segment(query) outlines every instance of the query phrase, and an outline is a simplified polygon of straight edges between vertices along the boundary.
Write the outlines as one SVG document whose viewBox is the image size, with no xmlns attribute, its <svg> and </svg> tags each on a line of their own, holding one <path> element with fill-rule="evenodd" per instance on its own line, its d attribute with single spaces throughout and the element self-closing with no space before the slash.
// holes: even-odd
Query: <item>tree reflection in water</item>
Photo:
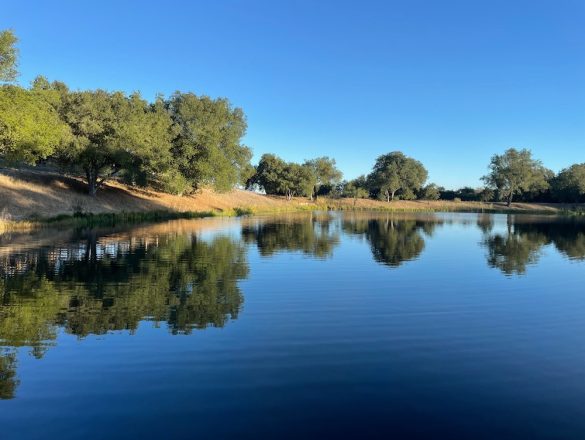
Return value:
<svg viewBox="0 0 585 440">
<path fill-rule="evenodd" d="M 261 255 L 267 257 L 283 251 L 298 251 L 317 258 L 327 258 L 332 256 L 334 249 L 340 242 L 337 218 L 327 213 L 312 213 L 308 215 L 296 215 L 282 216 L 275 220 L 268 221 L 263 219 L 251 220 L 242 226 L 242 237 L 245 242 L 256 244 Z"/>
<path fill-rule="evenodd" d="M 420 216 L 389 214 L 384 214 L 364 216 L 359 214 L 347 215 L 343 223 L 343 230 L 348 234 L 362 236 L 369 242 L 374 259 L 380 263 L 392 267 L 399 267 L 403 262 L 417 259 L 425 248 L 425 236 L 431 236 L 434 230 L 442 221 L 434 216 Z"/>
<path fill-rule="evenodd" d="M 521 275 L 526 273 L 528 267 L 537 263 L 542 255 L 544 246 L 552 245 L 565 257 L 576 260 L 585 260 L 585 223 L 581 219 L 535 216 L 524 216 L 508 215 L 507 219 L 506 232 L 491 233 L 492 228 L 484 229 L 484 237 L 482 243 L 487 249 L 487 261 L 489 266 L 500 270 L 507 275 Z"/>
<path fill-rule="evenodd" d="M 5 255 L 0 260 L 2 302 L 0 306 L 0 346 L 9 347 L 0 357 L 0 398 L 12 398 L 17 383 L 15 376 L 16 358 L 14 350 L 19 347 L 30 347 L 32 354 L 39 359 L 54 342 L 59 328 L 79 337 L 117 330 L 135 332 L 142 320 L 164 322 L 172 334 L 188 334 L 194 329 L 224 326 L 228 320 L 236 318 L 244 299 L 237 282 L 248 276 L 248 268 L 244 244 L 225 235 L 219 235 L 208 241 L 200 239 L 197 234 L 164 234 L 149 236 L 130 236 L 122 238 L 102 236 L 91 230 L 78 240 L 54 247 L 43 247 Z"/>
<path fill-rule="evenodd" d="M 35 358 L 40 358 L 54 344 L 60 331 L 81 337 L 121 330 L 134 333 L 143 320 L 165 325 L 171 334 L 189 334 L 195 329 L 224 326 L 229 320 L 237 318 L 244 298 L 237 283 L 248 276 L 247 245 L 254 244 L 262 256 L 269 257 L 281 252 L 298 252 L 316 259 L 331 258 L 343 235 L 363 238 L 368 244 L 375 261 L 391 268 L 397 268 L 405 262 L 419 259 L 425 248 L 425 241 L 431 237 L 439 225 L 454 224 L 461 228 L 478 228 L 482 237 L 481 243 L 487 250 L 487 264 L 509 276 L 525 274 L 529 266 L 538 262 L 545 246 L 554 246 L 564 258 L 585 261 L 585 222 L 579 219 L 530 216 L 507 216 L 504 227 L 493 215 L 459 216 L 353 212 L 344 214 L 312 213 L 265 218 L 247 218 L 235 223 L 241 232 L 241 238 L 222 232 L 226 222 L 221 220 L 172 222 L 124 231 L 83 231 L 71 237 L 65 237 L 56 232 L 41 238 L 25 236 L 18 247 L 3 235 L 0 256 L 0 399 L 13 398 L 18 385 L 17 368 L 19 347 L 27 347 Z M 211 226 L 219 226 L 220 231 L 203 240 L 203 231 Z"/>
</svg>

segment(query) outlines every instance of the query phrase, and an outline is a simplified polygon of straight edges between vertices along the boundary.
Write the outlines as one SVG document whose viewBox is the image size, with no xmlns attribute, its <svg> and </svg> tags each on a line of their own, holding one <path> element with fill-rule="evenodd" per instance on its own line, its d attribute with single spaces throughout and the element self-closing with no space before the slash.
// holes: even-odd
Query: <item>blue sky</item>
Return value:
<svg viewBox="0 0 585 440">
<path fill-rule="evenodd" d="M 254 150 L 256 161 L 264 152 L 274 152 L 286 159 L 298 161 L 321 155 L 333 156 L 348 179 L 369 171 L 378 155 L 397 149 L 422 161 L 429 170 L 430 180 L 447 187 L 478 186 L 491 156 L 512 146 L 529 148 L 555 172 L 575 162 L 585 162 L 585 0 L 522 0 L 284 1 L 220 0 L 198 1 L 0 1 L 0 29 L 13 28 L 21 42 L 20 83 L 26 85 L 38 74 L 67 82 L 71 87 L 140 90 L 146 98 L 179 90 L 228 98 L 247 113 L 249 129 L 244 142 Z"/>
</svg>

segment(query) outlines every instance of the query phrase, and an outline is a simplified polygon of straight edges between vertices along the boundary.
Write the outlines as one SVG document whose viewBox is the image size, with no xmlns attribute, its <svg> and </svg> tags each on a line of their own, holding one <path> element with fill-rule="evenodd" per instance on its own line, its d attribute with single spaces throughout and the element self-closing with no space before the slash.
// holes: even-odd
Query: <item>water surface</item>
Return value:
<svg viewBox="0 0 585 440">
<path fill-rule="evenodd" d="M 177 221 L 147 226 L 71 231 L 44 230 L 36 233 L 4 235 L 0 240 L 0 439 L 257 438 L 312 438 L 335 437 L 374 438 L 585 439 L 585 221 L 577 219 L 522 215 L 451 214 L 305 213 L 271 217 Z"/>
</svg>

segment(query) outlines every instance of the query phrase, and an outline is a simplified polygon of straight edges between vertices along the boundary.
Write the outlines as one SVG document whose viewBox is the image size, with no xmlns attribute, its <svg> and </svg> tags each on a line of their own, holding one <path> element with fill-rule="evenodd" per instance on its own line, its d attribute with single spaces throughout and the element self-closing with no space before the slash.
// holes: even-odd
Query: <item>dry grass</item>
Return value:
<svg viewBox="0 0 585 440">
<path fill-rule="evenodd" d="M 28 223 L 23 221 L 51 218 L 60 215 L 71 215 L 76 212 L 93 213 L 140 212 L 165 211 L 182 212 L 213 212 L 227 215 L 240 212 L 265 213 L 320 209 L 339 209 L 407 211 L 413 212 L 430 211 L 499 211 L 556 213 L 563 209 L 570 209 L 573 205 L 515 203 L 508 209 L 503 203 L 484 204 L 476 202 L 421 201 L 397 201 L 390 203 L 372 200 L 333 199 L 321 198 L 314 202 L 299 197 L 289 201 L 282 197 L 260 195 L 249 191 L 235 190 L 225 193 L 218 193 L 205 189 L 194 195 L 182 197 L 146 190 L 138 189 L 115 182 L 108 184 L 93 198 L 85 194 L 85 184 L 81 179 L 63 176 L 55 173 L 26 170 L 0 169 L 0 229 L 30 228 L 35 223 Z"/>
<path fill-rule="evenodd" d="M 203 212 L 212 211 L 220 213 L 232 211 L 237 208 L 264 210 L 292 209 L 291 205 L 309 204 L 302 201 L 296 201 L 292 204 L 279 197 L 268 197 L 247 191 L 235 190 L 221 194 L 205 189 L 194 195 L 181 197 L 148 190 L 138 189 L 115 182 L 110 183 L 100 190 L 94 199 L 86 194 L 85 183 L 80 179 L 64 176 L 54 173 L 0 169 L 0 210 L 4 215 L 4 220 L 42 219 L 64 214 L 72 214 L 80 211 L 86 213 L 139 212 L 159 211 L 164 210 L 182 212 Z"/>
</svg>

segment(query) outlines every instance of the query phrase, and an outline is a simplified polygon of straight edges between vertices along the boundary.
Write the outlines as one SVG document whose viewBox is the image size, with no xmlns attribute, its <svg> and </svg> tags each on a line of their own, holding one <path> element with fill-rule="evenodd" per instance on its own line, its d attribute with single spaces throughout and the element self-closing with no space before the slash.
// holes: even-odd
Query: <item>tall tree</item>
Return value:
<svg viewBox="0 0 585 440">
<path fill-rule="evenodd" d="M 18 49 L 16 48 L 17 38 L 11 30 L 0 31 L 0 81 L 9 82 L 15 81 L 18 75 L 17 67 Z"/>
<path fill-rule="evenodd" d="M 62 106 L 62 117 L 71 129 L 74 138 L 69 147 L 61 152 L 60 159 L 81 167 L 87 178 L 89 195 L 95 196 L 98 188 L 108 179 L 124 170 L 140 170 L 146 173 L 152 173 L 170 162 L 171 121 L 166 113 L 152 107 L 137 94 L 127 96 L 120 92 L 111 93 L 101 90 L 69 93 L 65 96 Z"/>
<path fill-rule="evenodd" d="M 305 165 L 310 169 L 314 175 L 315 179 L 315 183 L 313 192 L 316 197 L 322 188 L 326 187 L 330 189 L 340 182 L 343 176 L 342 172 L 337 168 L 335 159 L 325 156 L 305 161 Z"/>
<path fill-rule="evenodd" d="M 281 178 L 287 165 L 285 161 L 273 154 L 263 154 L 256 168 L 256 172 L 250 183 L 259 185 L 268 194 L 282 194 L 281 183 Z"/>
<path fill-rule="evenodd" d="M 371 186 L 375 191 L 384 196 L 388 202 L 394 200 L 395 195 L 399 191 L 410 197 L 415 192 L 419 190 L 427 179 L 428 174 L 421 162 L 406 156 L 400 152 L 392 152 L 378 157 L 375 164 L 372 172 L 368 177 Z"/>
<path fill-rule="evenodd" d="M 246 183 L 250 176 L 250 169 L 251 150 L 240 142 L 245 133 L 247 125 L 244 113 L 240 108 L 233 108 L 227 99 L 212 99 L 206 96 L 198 96 L 192 93 L 181 93 L 177 92 L 167 102 L 167 108 L 177 128 L 177 135 L 173 142 L 173 153 L 175 164 L 183 175 L 196 187 L 203 185 L 212 185 L 216 190 L 225 191 L 231 189 L 236 185 Z"/>
<path fill-rule="evenodd" d="M 526 149 L 519 150 L 511 148 L 501 155 L 494 155 L 491 160 L 489 167 L 490 173 L 482 178 L 488 186 L 496 189 L 501 197 L 507 201 L 507 205 L 510 206 L 515 195 L 519 195 L 525 192 L 531 192 L 544 190 L 548 188 L 547 175 L 547 170 L 543 167 L 541 162 L 533 159 L 530 150 Z"/>
</svg>

